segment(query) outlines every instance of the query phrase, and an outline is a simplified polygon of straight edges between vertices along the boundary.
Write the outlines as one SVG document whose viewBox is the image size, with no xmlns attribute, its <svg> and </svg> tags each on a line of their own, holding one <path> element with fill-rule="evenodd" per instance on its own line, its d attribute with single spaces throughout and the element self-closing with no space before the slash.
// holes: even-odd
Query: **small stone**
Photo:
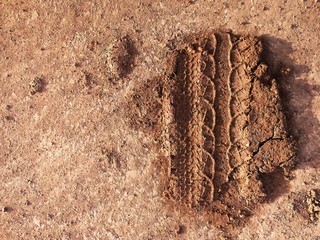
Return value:
<svg viewBox="0 0 320 240">
<path fill-rule="evenodd" d="M 280 69 L 280 75 L 283 77 L 287 77 L 291 75 L 292 73 L 292 69 L 289 67 L 284 67 Z"/>
</svg>

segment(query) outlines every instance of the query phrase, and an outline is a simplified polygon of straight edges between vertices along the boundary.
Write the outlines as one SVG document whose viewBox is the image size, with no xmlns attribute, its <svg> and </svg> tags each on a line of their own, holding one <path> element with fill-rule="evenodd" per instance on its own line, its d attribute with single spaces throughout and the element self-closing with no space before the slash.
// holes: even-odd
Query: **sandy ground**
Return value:
<svg viewBox="0 0 320 240">
<path fill-rule="evenodd" d="M 320 239 L 320 223 L 316 217 L 317 197 L 312 197 L 310 191 L 320 189 L 319 173 L 320 161 L 320 59 L 319 54 L 320 2 L 312 0 L 300 1 L 203 1 L 49 1 L 18 1 L 8 0 L 0 3 L 0 46 L 1 92 L 0 179 L 0 239 L 225 239 L 225 233 L 205 220 L 202 214 L 189 215 L 178 210 L 166 207 L 163 198 L 159 193 L 160 177 L 156 167 L 159 160 L 158 150 L 152 136 L 146 132 L 129 126 L 127 108 L 136 87 L 165 72 L 165 63 L 174 43 L 187 34 L 220 28 L 230 29 L 235 33 L 263 36 L 273 55 L 273 62 L 289 69 L 289 73 L 280 83 L 284 103 L 293 136 L 297 139 L 298 152 L 296 169 L 289 188 L 285 188 L 274 201 L 263 205 L 244 228 L 239 229 L 234 239 Z M 110 57 L 110 52 L 121 40 L 129 38 L 136 50 L 132 52 L 134 65 L 123 72 L 119 72 Z M 39 89 L 35 83 L 35 78 L 41 78 Z"/>
</svg>

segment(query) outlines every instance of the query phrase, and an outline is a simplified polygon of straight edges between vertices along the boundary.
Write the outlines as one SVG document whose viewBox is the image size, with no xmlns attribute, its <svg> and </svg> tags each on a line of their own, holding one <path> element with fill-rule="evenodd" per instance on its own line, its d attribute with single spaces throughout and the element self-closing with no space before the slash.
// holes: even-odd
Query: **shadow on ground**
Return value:
<svg viewBox="0 0 320 240">
<path fill-rule="evenodd" d="M 289 55 L 294 51 L 291 44 L 285 40 L 277 38 L 267 35 L 263 35 L 261 38 L 265 47 L 265 59 L 269 65 L 273 75 L 277 78 L 279 82 L 280 92 L 289 129 L 297 144 L 297 168 L 320 168 L 320 123 L 318 119 L 314 114 L 312 110 L 312 102 L 314 98 L 320 94 L 320 86 L 316 85 L 310 85 L 304 77 L 310 70 L 307 66 L 295 64 Z"/>
</svg>

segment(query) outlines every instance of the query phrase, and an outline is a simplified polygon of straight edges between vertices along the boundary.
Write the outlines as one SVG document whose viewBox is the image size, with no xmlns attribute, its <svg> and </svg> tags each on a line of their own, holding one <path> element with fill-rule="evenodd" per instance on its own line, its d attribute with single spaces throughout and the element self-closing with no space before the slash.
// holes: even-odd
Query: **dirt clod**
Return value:
<svg viewBox="0 0 320 240">
<path fill-rule="evenodd" d="M 310 219 L 312 222 L 317 220 L 320 219 L 320 190 L 318 189 L 312 189 L 314 190 L 310 190 L 307 196 L 306 201 L 308 208 L 309 215 Z"/>
<path fill-rule="evenodd" d="M 39 92 L 42 92 L 44 87 L 44 85 L 45 83 L 43 78 L 41 77 L 35 77 L 29 84 L 29 90 L 31 95 L 33 95 Z"/>
</svg>

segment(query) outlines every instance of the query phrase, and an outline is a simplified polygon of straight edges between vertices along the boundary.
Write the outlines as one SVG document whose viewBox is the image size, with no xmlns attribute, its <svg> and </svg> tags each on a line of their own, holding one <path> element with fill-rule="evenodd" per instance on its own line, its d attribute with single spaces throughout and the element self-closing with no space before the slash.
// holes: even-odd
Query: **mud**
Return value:
<svg viewBox="0 0 320 240">
<path fill-rule="evenodd" d="M 277 81 L 269 74 L 268 67 L 262 58 L 263 47 L 259 38 L 248 36 L 237 36 L 229 32 L 218 31 L 213 33 L 188 36 L 169 60 L 167 76 L 157 79 L 155 83 L 144 86 L 138 95 L 133 96 L 140 113 L 145 108 L 145 113 L 134 119 L 145 119 L 144 126 L 152 126 L 161 143 L 161 150 L 166 162 L 164 195 L 177 206 L 185 206 L 192 209 L 207 211 L 216 218 L 222 218 L 221 225 L 237 224 L 253 214 L 257 205 L 275 199 L 280 188 L 288 188 L 287 178 L 294 164 L 295 149 L 293 140 L 288 133 L 279 95 Z M 156 96 L 157 101 L 150 104 L 150 96 Z M 151 94 L 158 89 L 161 84 L 160 94 Z M 157 122 L 159 127 L 155 128 Z"/>
</svg>

